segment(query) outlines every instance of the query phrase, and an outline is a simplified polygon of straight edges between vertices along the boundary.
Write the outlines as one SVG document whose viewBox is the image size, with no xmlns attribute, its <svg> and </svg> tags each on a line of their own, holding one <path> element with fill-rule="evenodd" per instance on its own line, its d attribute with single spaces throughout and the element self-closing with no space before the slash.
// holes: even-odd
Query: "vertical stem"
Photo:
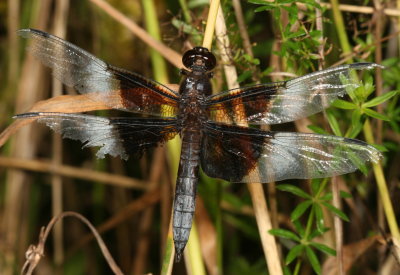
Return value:
<svg viewBox="0 0 400 275">
<path fill-rule="evenodd" d="M 340 218 L 338 216 L 334 215 L 333 220 L 334 218 L 335 237 L 336 243 L 335 241 L 336 251 L 336 260 L 338 268 L 337 268 L 339 272 L 339 275 L 343 275 L 345 274 L 344 270 L 343 259 L 343 237 L 342 222 Z M 341 209 L 341 203 L 338 179 L 338 177 L 333 177 L 331 181 L 332 182 L 333 204 L 336 208 Z"/>
<path fill-rule="evenodd" d="M 377 183 L 378 188 L 381 196 L 382 202 L 385 212 L 386 217 L 392 236 L 397 239 L 400 239 L 400 235 L 398 227 L 392 204 L 390 198 L 382 168 L 380 164 L 373 164 L 373 169 Z M 364 125 L 364 134 L 368 143 L 374 143 L 374 138 L 373 138 L 371 126 L 369 120 L 367 119 Z"/>
<path fill-rule="evenodd" d="M 146 28 L 149 34 L 154 38 L 159 41 L 161 40 L 160 30 L 159 29 L 157 16 L 153 0 L 143 0 L 142 2 L 145 18 L 144 17 L 146 24 Z M 157 52 L 153 49 L 150 49 L 151 54 L 151 58 L 153 69 L 153 75 L 155 80 L 162 83 L 168 83 L 168 77 L 167 73 L 166 64 L 162 56 Z"/>
<path fill-rule="evenodd" d="M 69 1 L 64 0 L 56 1 L 56 6 L 53 29 L 54 29 L 54 34 L 62 38 L 65 38 L 69 6 Z M 61 220 L 54 227 L 54 232 L 53 236 L 54 242 L 54 256 L 56 267 L 56 273 L 61 274 L 61 268 L 64 256 L 63 253 L 63 221 Z M 52 215 L 54 217 L 62 213 L 63 209 L 63 202 L 62 179 L 61 175 L 52 175 Z M 59 166 L 62 162 L 62 140 L 60 134 L 53 133 L 53 155 L 52 162 L 55 166 Z M 53 77 L 52 96 L 55 97 L 62 94 L 62 83 L 54 78 Z"/>
<path fill-rule="evenodd" d="M 274 236 L 268 234 L 268 230 L 272 229 L 272 226 L 265 197 L 263 188 L 260 183 L 250 183 L 247 184 L 252 200 L 262 244 L 268 267 L 269 274 L 274 275 L 278 275 L 283 274 L 278 251 Z M 234 66 L 229 63 L 229 56 L 231 55 L 229 51 L 229 37 L 225 34 L 227 33 L 225 21 L 222 11 L 222 9 L 219 9 L 217 17 L 216 32 L 217 40 L 217 44 L 221 54 L 221 60 L 225 63 L 224 68 L 226 78 L 229 90 L 230 89 L 238 87 L 236 70 Z M 256 179 L 258 174 L 258 169 L 255 169 L 254 176 Z"/>
<path fill-rule="evenodd" d="M 212 44 L 212 40 L 214 32 L 218 9 L 220 5 L 220 0 L 210 0 L 210 7 L 207 20 L 203 43 L 203 47 L 210 49 L 211 49 Z"/>
<path fill-rule="evenodd" d="M 147 31 L 155 40 L 160 41 L 161 37 L 159 28 L 158 23 L 157 14 L 155 8 L 154 1 L 150 0 L 142 0 L 142 2 Z M 153 70 L 154 79 L 159 82 L 164 83 L 169 83 L 168 78 L 165 61 L 159 53 L 151 48 L 151 58 Z M 171 214 L 169 230 L 167 240 L 166 251 L 164 255 L 163 263 L 162 267 L 161 274 L 171 274 L 172 270 L 174 255 L 174 248 L 172 234 L 172 211 Z M 175 182 L 178 169 L 179 158 L 180 146 L 179 138 L 174 138 L 170 143 L 169 141 L 167 145 L 169 153 L 168 155 L 171 165 L 171 174 L 174 178 L 173 182 Z"/>
<path fill-rule="evenodd" d="M 339 38 L 341 46 L 345 55 L 350 55 L 352 51 L 347 35 L 345 28 L 344 22 L 341 11 L 340 12 L 338 0 L 330 0 L 332 7 L 333 17 L 337 31 Z M 352 58 L 347 59 L 347 63 L 351 63 L 353 62 Z"/>
<path fill-rule="evenodd" d="M 189 11 L 186 1 L 187 0 L 179 0 L 180 5 L 182 9 L 184 18 L 185 18 L 186 23 L 190 23 L 192 20 L 190 13 L 190 9 Z"/>
</svg>

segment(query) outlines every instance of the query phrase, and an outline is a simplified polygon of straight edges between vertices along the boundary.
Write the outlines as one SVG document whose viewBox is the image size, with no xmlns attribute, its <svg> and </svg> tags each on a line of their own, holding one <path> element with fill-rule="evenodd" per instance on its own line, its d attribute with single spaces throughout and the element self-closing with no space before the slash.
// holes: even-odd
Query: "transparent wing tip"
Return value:
<svg viewBox="0 0 400 275">
<path fill-rule="evenodd" d="M 354 63 L 349 65 L 349 68 L 357 70 L 364 70 L 364 69 L 368 70 L 376 68 L 384 69 L 384 66 L 381 65 L 376 63 L 364 62 L 360 62 L 358 63 Z"/>
<path fill-rule="evenodd" d="M 34 34 L 39 35 L 44 37 L 48 37 L 49 35 L 48 33 L 35 29 L 27 28 L 25 29 L 21 29 L 17 31 L 17 34 L 25 38 L 29 37 L 29 35 Z"/>
<path fill-rule="evenodd" d="M 383 155 L 379 150 L 374 147 L 370 146 L 371 148 L 370 150 L 371 156 L 370 158 L 372 162 L 376 164 L 380 162 L 379 161 L 383 159 Z"/>
</svg>

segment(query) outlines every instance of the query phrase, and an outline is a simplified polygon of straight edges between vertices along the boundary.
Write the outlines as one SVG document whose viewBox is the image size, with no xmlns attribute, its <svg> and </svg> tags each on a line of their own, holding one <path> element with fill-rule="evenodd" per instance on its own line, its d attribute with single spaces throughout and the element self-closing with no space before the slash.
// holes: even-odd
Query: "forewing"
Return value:
<svg viewBox="0 0 400 275">
<path fill-rule="evenodd" d="M 202 168 L 207 175 L 233 182 L 259 182 L 264 183 L 289 179 L 305 179 L 329 177 L 353 172 L 361 165 L 369 161 L 377 162 L 382 155 L 375 148 L 359 140 L 325 135 L 261 131 L 257 129 L 235 126 L 222 125 L 214 123 L 208 123 L 204 132 L 201 159 Z"/>
<path fill-rule="evenodd" d="M 284 82 L 256 85 L 248 87 L 230 90 L 207 98 L 205 105 L 209 118 L 215 122 L 220 122 L 228 124 L 276 124 L 293 121 L 313 114 L 321 111 L 328 106 L 337 98 L 343 96 L 348 88 L 357 87 L 358 85 L 351 76 L 352 71 L 369 69 L 380 66 L 374 63 L 355 63 L 353 64 L 340 66 L 316 72 Z"/>
<path fill-rule="evenodd" d="M 74 88 L 83 94 L 88 93 L 94 100 L 103 102 L 109 107 L 117 109 L 145 114 L 167 117 L 171 117 L 176 116 L 178 96 L 175 92 L 163 85 L 134 73 L 118 68 L 111 66 L 80 48 L 64 40 L 57 37 L 41 31 L 32 29 L 24 29 L 18 31 L 19 35 L 30 40 L 29 51 L 45 65 L 51 68 L 54 76 L 66 85 Z"/>
<path fill-rule="evenodd" d="M 130 155 L 136 155 L 140 156 L 145 150 L 154 147 L 171 139 L 177 134 L 178 130 L 176 120 L 172 119 L 154 118 L 107 118 L 89 115 L 39 112 L 37 113 L 28 113 L 17 115 L 16 118 L 23 119 L 35 119 L 39 122 L 45 124 L 57 132 L 62 134 L 63 138 L 67 138 L 83 142 L 83 148 L 88 147 L 100 147 L 96 155 L 99 158 L 103 158 L 107 154 L 127 160 Z"/>
</svg>

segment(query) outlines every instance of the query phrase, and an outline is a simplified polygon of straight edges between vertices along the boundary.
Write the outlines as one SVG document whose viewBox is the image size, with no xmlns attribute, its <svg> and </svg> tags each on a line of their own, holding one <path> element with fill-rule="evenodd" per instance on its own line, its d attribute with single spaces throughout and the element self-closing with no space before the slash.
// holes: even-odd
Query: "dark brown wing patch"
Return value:
<svg viewBox="0 0 400 275">
<path fill-rule="evenodd" d="M 354 63 L 354 64 L 339 66 L 316 72 L 307 75 L 283 82 L 264 84 L 230 90 L 207 98 L 204 107 L 208 115 L 210 120 L 217 122 L 242 125 L 247 124 L 276 124 L 288 122 L 303 118 L 321 111 L 332 103 L 336 99 L 345 95 L 348 89 L 353 89 L 359 86 L 359 83 L 350 75 L 358 70 L 368 70 L 380 65 L 372 63 Z M 236 113 L 238 109 L 243 110 Z M 238 104 L 243 106 L 238 108 Z"/>
<path fill-rule="evenodd" d="M 243 177 L 255 168 L 261 155 L 259 144 L 265 143 L 265 137 L 262 135 L 251 135 L 252 129 L 250 128 L 232 126 L 216 124 L 208 124 L 208 126 L 203 137 L 201 156 L 201 167 L 208 176 L 223 179 L 232 182 L 238 182 L 242 181 Z M 245 131 L 249 133 L 248 135 L 244 135 Z"/>
<path fill-rule="evenodd" d="M 362 141 L 334 136 L 297 133 L 273 132 L 264 131 L 253 128 L 225 125 L 209 122 L 206 126 L 203 136 L 203 145 L 201 153 L 201 162 L 202 168 L 207 175 L 233 182 L 259 182 L 264 183 L 289 179 L 305 179 L 329 177 L 353 172 L 368 162 L 377 162 L 382 157 L 378 150 Z"/>
<path fill-rule="evenodd" d="M 209 97 L 209 104 L 206 109 L 209 117 L 214 121 L 230 124 L 242 124 L 255 119 L 265 113 L 269 111 L 271 105 L 272 95 L 276 94 L 280 88 L 284 88 L 284 82 L 277 84 L 264 84 L 243 88 L 235 89 Z"/>
<path fill-rule="evenodd" d="M 180 130 L 175 119 L 151 118 L 107 118 L 89 115 L 56 113 L 44 112 L 38 112 L 34 113 L 28 113 L 17 115 L 16 118 L 21 119 L 35 119 L 39 122 L 45 124 L 60 134 L 65 138 L 82 141 L 84 147 L 99 147 L 96 156 L 103 159 L 106 154 L 116 157 L 120 157 L 126 160 L 132 155 L 140 156 L 146 150 L 163 143 L 173 138 Z"/>
</svg>

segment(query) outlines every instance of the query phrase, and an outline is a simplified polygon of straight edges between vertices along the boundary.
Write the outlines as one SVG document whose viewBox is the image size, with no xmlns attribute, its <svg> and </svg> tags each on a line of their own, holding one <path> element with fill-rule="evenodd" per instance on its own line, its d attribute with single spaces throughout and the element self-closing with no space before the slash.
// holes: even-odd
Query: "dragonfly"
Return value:
<svg viewBox="0 0 400 275">
<path fill-rule="evenodd" d="M 352 78 L 353 72 L 371 69 L 380 66 L 374 63 L 357 63 L 329 68 L 286 81 L 253 85 L 213 94 L 211 82 L 213 71 L 217 64 L 215 56 L 206 48 L 196 47 L 184 53 L 182 61 L 185 68 L 181 70 L 182 78 L 178 92 L 164 85 L 133 72 L 112 66 L 80 48 L 62 39 L 42 31 L 33 29 L 18 30 L 19 35 L 30 40 L 29 52 L 51 69 L 53 76 L 67 86 L 71 87 L 110 108 L 133 114 L 120 117 L 104 117 L 79 113 L 45 112 L 30 112 L 16 115 L 16 119 L 32 119 L 45 124 L 66 138 L 81 141 L 85 147 L 98 147 L 97 158 L 104 158 L 106 154 L 126 160 L 130 156 L 140 156 L 143 152 L 166 142 L 179 135 L 182 141 L 173 208 L 173 236 L 175 248 L 175 260 L 179 261 L 188 240 L 192 225 L 200 167 L 207 176 L 232 182 L 253 183 L 266 183 L 288 179 L 306 179 L 330 177 L 353 172 L 366 163 L 379 161 L 381 154 L 376 148 L 362 141 L 338 136 L 291 132 L 278 132 L 262 130 L 261 126 L 290 122 L 320 112 L 338 98 L 344 96 L 348 90 L 358 85 Z"/>
</svg>

